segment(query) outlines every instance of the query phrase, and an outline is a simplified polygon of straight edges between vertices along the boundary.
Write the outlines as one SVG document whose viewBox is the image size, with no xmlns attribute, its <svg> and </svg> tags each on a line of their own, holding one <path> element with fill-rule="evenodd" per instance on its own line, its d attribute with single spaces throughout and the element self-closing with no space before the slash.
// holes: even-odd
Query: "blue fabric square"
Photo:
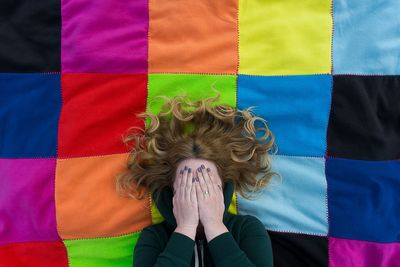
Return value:
<svg viewBox="0 0 400 267">
<path fill-rule="evenodd" d="M 266 76 L 255 76 L 239 75 L 238 80 L 238 109 L 244 109 L 250 106 L 257 106 L 252 112 L 266 120 L 269 127 L 275 136 L 275 140 L 278 147 L 278 154 L 283 155 L 306 156 L 324 156 L 326 152 L 326 132 L 330 109 L 332 81 L 332 75 Z"/>
<path fill-rule="evenodd" d="M 25 73 L 27 74 L 2 73 L 0 78 L 0 158 L 9 158 L 56 157 L 56 152 L 58 125 L 61 107 L 60 74 L 37 74 Z"/>
<path fill-rule="evenodd" d="M 333 10 L 334 27 L 333 36 L 333 74 L 378 74 L 385 75 L 400 74 L 400 21 L 399 17 L 400 9 L 400 0 L 381 0 L 369 2 L 362 0 L 335 0 Z"/>
<path fill-rule="evenodd" d="M 255 216 L 260 219 L 268 230 L 301 233 L 326 236 L 328 232 L 327 215 L 327 187 L 325 175 L 325 159 L 316 157 L 295 157 L 289 156 L 271 155 L 272 163 L 272 169 L 281 175 L 282 179 L 276 176 L 272 180 L 268 186 L 262 191 L 260 195 L 253 193 L 251 195 L 257 198 L 249 200 L 243 197 L 238 192 L 237 196 L 238 214 L 249 214 Z"/>
<path fill-rule="evenodd" d="M 379 242 L 400 242 L 400 214 L 399 210 L 400 204 L 400 160 L 386 161 L 369 161 L 345 159 L 333 158 L 328 158 L 326 164 L 326 171 L 328 183 L 330 236 L 334 237 Z"/>
</svg>

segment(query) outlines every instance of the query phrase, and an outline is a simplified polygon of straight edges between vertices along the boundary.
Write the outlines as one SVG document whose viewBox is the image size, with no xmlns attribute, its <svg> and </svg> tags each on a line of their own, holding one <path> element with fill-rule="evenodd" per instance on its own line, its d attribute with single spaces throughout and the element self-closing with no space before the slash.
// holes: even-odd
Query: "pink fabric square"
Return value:
<svg viewBox="0 0 400 267">
<path fill-rule="evenodd" d="M 44 241 L 51 241 L 60 240 L 56 227 L 54 195 L 55 165 L 57 161 L 53 158 L 48 159 L 0 159 L 0 245 L 17 242 Z"/>
<path fill-rule="evenodd" d="M 72 72 L 133 73 L 147 73 L 148 27 L 148 2 L 143 0 L 127 1 L 120 1 L 104 0 L 100 1 L 80 0 L 61 0 L 62 27 L 61 64 L 63 73 Z"/>
<path fill-rule="evenodd" d="M 400 266 L 400 243 L 378 243 L 366 241 L 352 240 L 329 237 L 329 251 L 330 267 L 351 267 L 355 266 L 360 267 L 387 267 Z"/>
</svg>

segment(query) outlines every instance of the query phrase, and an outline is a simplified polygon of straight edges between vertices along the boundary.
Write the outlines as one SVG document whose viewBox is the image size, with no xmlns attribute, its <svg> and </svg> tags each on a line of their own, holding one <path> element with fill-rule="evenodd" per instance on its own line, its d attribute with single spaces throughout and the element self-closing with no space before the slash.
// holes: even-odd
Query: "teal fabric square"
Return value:
<svg viewBox="0 0 400 267">
<path fill-rule="evenodd" d="M 333 3 L 333 17 L 334 21 L 333 40 L 333 74 L 378 74 L 385 75 L 400 74 L 400 21 L 399 17 L 400 9 L 400 0 L 380 0 L 367 3 L 362 0 L 335 0 Z"/>
<path fill-rule="evenodd" d="M 328 232 L 327 213 L 327 184 L 325 176 L 325 158 L 321 157 L 298 157 L 275 155 L 271 155 L 272 161 L 272 169 L 280 174 L 281 178 L 275 176 L 271 181 L 270 185 L 265 188 L 260 195 L 251 193 L 257 199 L 251 200 L 245 199 L 239 193 L 237 194 L 238 214 L 249 214 L 255 216 L 260 219 L 268 230 L 286 232 L 291 232 L 326 236 Z"/>
</svg>

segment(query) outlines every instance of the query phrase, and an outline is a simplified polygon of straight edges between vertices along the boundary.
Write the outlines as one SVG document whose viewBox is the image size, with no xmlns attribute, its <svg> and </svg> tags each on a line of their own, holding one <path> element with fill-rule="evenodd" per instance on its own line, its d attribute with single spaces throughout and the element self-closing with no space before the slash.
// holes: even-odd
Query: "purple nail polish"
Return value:
<svg viewBox="0 0 400 267">
<path fill-rule="evenodd" d="M 180 170 L 180 174 L 183 174 L 183 170 Z"/>
<path fill-rule="evenodd" d="M 187 170 L 188 168 L 189 167 L 185 166 L 184 170 Z"/>
<path fill-rule="evenodd" d="M 188 171 L 188 173 L 191 173 L 191 168 L 189 168 Z"/>
<path fill-rule="evenodd" d="M 207 168 L 207 171 L 210 171 L 210 168 Z"/>
<path fill-rule="evenodd" d="M 202 163 L 201 168 L 204 169 L 205 169 L 205 167 Z"/>
</svg>

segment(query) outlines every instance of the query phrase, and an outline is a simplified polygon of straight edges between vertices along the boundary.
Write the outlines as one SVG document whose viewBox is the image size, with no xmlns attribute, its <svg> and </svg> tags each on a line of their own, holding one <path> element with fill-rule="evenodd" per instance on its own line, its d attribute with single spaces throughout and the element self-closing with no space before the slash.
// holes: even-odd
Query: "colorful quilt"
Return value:
<svg viewBox="0 0 400 267">
<path fill-rule="evenodd" d="M 95 266 L 132 266 L 134 248 L 142 229 L 163 219 L 149 197 L 139 201 L 118 196 L 115 190 L 115 178 L 126 166 L 129 148 L 122 143 L 122 135 L 132 126 L 146 127 L 134 114 L 145 111 L 158 112 L 162 104 L 152 99 L 159 95 L 173 96 L 186 92 L 193 100 L 213 95 L 211 84 L 222 93 L 220 102 L 243 109 L 254 105 L 256 114 L 266 119 L 276 138 L 278 153 L 272 156 L 273 167 L 284 179 L 274 180 L 258 199 L 250 201 L 235 193 L 229 211 L 234 214 L 252 214 L 261 220 L 272 239 L 275 266 L 386 267 L 400 266 L 400 1 L 396 0 L 281 0 L 277 1 L 235 0 L 162 1 L 60 0 L 21 1 L 3 0 L 0 5 L 0 266 Z"/>
</svg>

